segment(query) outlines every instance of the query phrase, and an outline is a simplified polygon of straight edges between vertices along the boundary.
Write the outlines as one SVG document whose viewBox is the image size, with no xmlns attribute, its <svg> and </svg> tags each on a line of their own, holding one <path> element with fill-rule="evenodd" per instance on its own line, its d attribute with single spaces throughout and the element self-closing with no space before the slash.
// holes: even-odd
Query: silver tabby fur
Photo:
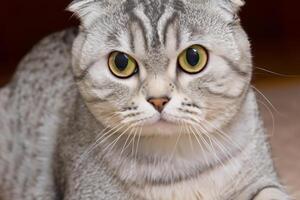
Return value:
<svg viewBox="0 0 300 200">
<path fill-rule="evenodd" d="M 22 61 L 16 74 L 10 84 L 0 90 L 0 200 L 29 200 L 33 199 L 48 200 L 88 200 L 115 200 L 119 199 L 158 200 L 289 200 L 275 173 L 254 93 L 250 85 L 252 69 L 250 46 L 246 35 L 241 27 L 237 14 L 244 2 L 239 0 L 77 0 L 70 5 L 70 9 L 81 19 L 82 23 L 78 34 L 75 30 L 66 30 L 48 37 L 39 43 Z M 209 63 L 203 72 L 193 75 L 187 74 L 177 68 L 177 58 L 181 51 L 193 44 L 201 44 L 209 50 Z M 139 73 L 127 79 L 118 79 L 111 74 L 107 66 L 107 58 L 110 52 L 117 50 L 125 52 L 136 58 L 140 69 Z M 161 115 L 145 100 L 150 97 L 159 97 L 163 95 L 171 98 Z M 170 123 L 157 123 L 162 118 Z"/>
</svg>

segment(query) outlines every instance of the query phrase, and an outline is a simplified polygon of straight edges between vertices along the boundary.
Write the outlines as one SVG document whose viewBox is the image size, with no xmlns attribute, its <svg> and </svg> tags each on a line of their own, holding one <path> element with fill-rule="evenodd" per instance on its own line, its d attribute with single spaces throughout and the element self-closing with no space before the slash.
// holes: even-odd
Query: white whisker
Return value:
<svg viewBox="0 0 300 200">
<path fill-rule="evenodd" d="M 98 145 L 102 143 L 109 138 L 118 131 L 125 127 L 127 125 L 125 124 L 120 124 L 110 129 L 102 135 L 91 145 L 87 148 L 87 150 L 79 157 L 83 157 L 84 160 L 85 156 L 89 155 Z M 107 128 L 103 130 L 100 134 L 104 132 L 103 131 L 108 129 L 108 126 Z"/>
<path fill-rule="evenodd" d="M 226 157 L 230 164 L 232 164 L 233 168 L 238 169 L 238 164 L 232 155 L 232 153 L 231 153 L 229 148 L 227 148 L 220 142 L 219 142 L 217 138 L 216 138 L 213 134 L 209 136 L 211 137 L 213 141 L 216 145 L 222 152 Z M 204 131 L 204 133 L 208 138 L 208 133 Z M 205 129 L 205 127 L 202 128 Z"/>
<path fill-rule="evenodd" d="M 264 98 L 267 102 L 272 108 L 274 110 L 278 113 L 280 114 L 280 112 L 278 110 L 271 102 L 260 90 L 255 87 L 256 86 L 251 85 L 252 88 L 259 94 L 263 97 L 263 100 Z"/>
<path fill-rule="evenodd" d="M 243 147 L 232 139 L 229 135 L 213 125 L 213 124 L 208 121 L 203 119 L 203 121 L 202 122 L 207 124 L 208 126 L 212 128 L 216 131 L 215 133 L 222 137 L 222 138 L 230 144 L 232 143 L 235 147 L 236 148 L 241 151 L 242 151 Z"/>
<path fill-rule="evenodd" d="M 263 68 L 259 67 L 255 67 L 255 68 L 269 73 L 275 75 L 288 78 L 296 78 L 300 77 L 300 75 L 289 75 L 276 72 L 274 72 L 270 70 Z"/>
<path fill-rule="evenodd" d="M 137 143 L 135 153 L 135 161 L 137 158 L 137 156 L 139 145 L 141 134 L 142 134 L 143 124 L 140 126 L 140 129 L 138 135 Z"/>
<path fill-rule="evenodd" d="M 192 133 L 200 147 L 202 152 L 204 156 L 204 159 L 208 167 L 209 165 L 210 167 L 210 162 L 209 164 L 208 159 L 205 151 L 203 147 L 201 142 L 199 140 L 196 133 L 194 132 L 191 126 L 188 126 L 189 129 L 191 133 Z"/>
<path fill-rule="evenodd" d="M 266 104 L 262 101 L 261 100 L 257 100 L 257 102 L 262 104 L 268 111 L 271 116 L 272 122 L 272 132 L 270 136 L 273 137 L 275 132 L 275 119 L 274 115 L 272 111 L 268 106 L 267 104 Z"/>
<path fill-rule="evenodd" d="M 113 149 L 116 144 L 124 134 L 128 133 L 127 132 L 133 125 L 132 124 L 124 130 L 121 134 L 108 145 L 107 146 L 103 151 L 105 152 L 108 148 Z"/>
<path fill-rule="evenodd" d="M 180 139 L 182 134 L 182 124 L 181 123 L 183 122 L 179 121 L 180 125 L 180 131 L 178 135 L 173 149 L 170 157 L 170 162 L 173 158 L 178 145 Z"/>
<path fill-rule="evenodd" d="M 135 129 L 137 127 L 132 127 L 128 135 L 124 144 L 120 153 L 120 157 L 126 149 L 127 147 L 127 143 L 132 133 Z"/>
</svg>

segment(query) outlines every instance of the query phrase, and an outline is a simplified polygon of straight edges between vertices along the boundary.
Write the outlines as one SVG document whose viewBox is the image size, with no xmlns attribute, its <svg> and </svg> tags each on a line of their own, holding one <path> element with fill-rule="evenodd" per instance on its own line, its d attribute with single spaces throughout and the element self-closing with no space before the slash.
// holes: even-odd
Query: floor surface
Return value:
<svg viewBox="0 0 300 200">
<path fill-rule="evenodd" d="M 264 94 L 265 98 L 258 92 L 257 96 L 259 97 L 258 102 L 260 106 L 268 133 L 272 146 L 273 157 L 280 176 L 283 183 L 287 185 L 290 192 L 294 195 L 296 199 L 300 199 L 300 79 L 291 81 L 287 80 L 284 81 L 280 79 L 276 81 L 268 81 L 261 82 L 255 85 Z"/>
</svg>

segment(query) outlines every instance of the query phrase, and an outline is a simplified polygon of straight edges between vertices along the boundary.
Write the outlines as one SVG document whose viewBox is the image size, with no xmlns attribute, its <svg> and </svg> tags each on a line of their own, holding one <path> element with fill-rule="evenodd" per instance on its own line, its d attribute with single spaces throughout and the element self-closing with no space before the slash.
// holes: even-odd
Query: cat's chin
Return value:
<svg viewBox="0 0 300 200">
<path fill-rule="evenodd" d="M 156 136 L 154 135 L 161 136 L 167 136 L 176 135 L 180 132 L 180 128 L 179 124 L 163 119 L 160 119 L 155 122 L 148 124 L 143 125 L 142 134 L 144 136 Z"/>
</svg>

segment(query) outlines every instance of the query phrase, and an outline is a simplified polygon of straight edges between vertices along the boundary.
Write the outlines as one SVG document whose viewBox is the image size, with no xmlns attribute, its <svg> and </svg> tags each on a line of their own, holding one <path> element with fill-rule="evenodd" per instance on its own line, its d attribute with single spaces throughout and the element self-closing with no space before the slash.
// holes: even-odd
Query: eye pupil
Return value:
<svg viewBox="0 0 300 200">
<path fill-rule="evenodd" d="M 196 66 L 198 63 L 200 59 L 200 56 L 197 50 L 193 48 L 188 48 L 186 52 L 186 59 L 188 63 L 192 66 Z"/>
<path fill-rule="evenodd" d="M 117 68 L 121 71 L 124 71 L 128 65 L 129 61 L 129 59 L 127 55 L 123 53 L 118 53 L 115 58 L 115 64 Z"/>
</svg>

